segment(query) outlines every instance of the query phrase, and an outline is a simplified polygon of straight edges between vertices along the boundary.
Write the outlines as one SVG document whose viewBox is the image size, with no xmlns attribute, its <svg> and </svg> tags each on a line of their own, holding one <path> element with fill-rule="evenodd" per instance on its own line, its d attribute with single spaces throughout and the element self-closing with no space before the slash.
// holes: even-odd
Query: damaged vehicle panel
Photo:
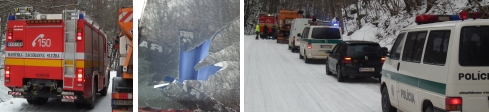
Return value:
<svg viewBox="0 0 489 112">
<path fill-rule="evenodd" d="M 157 1 L 146 1 L 139 25 L 139 66 L 139 100 L 138 106 L 140 111 L 165 110 L 191 110 L 214 111 L 239 111 L 239 20 L 239 10 L 234 7 L 239 6 L 239 0 L 233 0 L 199 1 L 193 0 L 175 0 Z"/>
</svg>

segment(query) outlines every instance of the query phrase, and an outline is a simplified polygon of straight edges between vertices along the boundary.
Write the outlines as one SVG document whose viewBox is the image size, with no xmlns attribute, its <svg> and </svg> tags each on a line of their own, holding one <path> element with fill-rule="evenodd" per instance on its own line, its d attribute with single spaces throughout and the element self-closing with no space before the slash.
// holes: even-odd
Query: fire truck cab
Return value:
<svg viewBox="0 0 489 112">
<path fill-rule="evenodd" d="M 99 28 L 99 26 L 82 11 L 78 10 L 64 10 L 59 14 L 42 14 L 37 12 L 31 7 L 14 8 L 15 12 L 9 16 L 7 24 L 5 66 L 4 85 L 12 90 L 7 93 L 14 97 L 25 98 L 29 104 L 41 105 L 47 103 L 49 98 L 53 98 L 58 99 L 63 102 L 71 102 L 75 103 L 77 107 L 83 107 L 93 109 L 97 92 L 103 96 L 107 95 L 107 91 L 109 82 L 108 71 L 107 40 L 106 36 Z"/>
</svg>

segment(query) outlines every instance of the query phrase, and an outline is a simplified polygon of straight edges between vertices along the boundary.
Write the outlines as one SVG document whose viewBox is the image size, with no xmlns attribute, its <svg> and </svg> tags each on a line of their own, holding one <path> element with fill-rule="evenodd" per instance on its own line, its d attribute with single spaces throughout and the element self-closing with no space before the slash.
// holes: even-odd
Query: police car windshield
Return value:
<svg viewBox="0 0 489 112">
<path fill-rule="evenodd" d="M 459 64 L 462 66 L 489 66 L 489 26 L 464 26 L 466 27 L 462 27 L 461 32 L 460 39 L 459 60 Z"/>
<path fill-rule="evenodd" d="M 310 36 L 314 39 L 341 39 L 341 37 L 340 32 L 338 28 L 313 28 L 312 35 Z"/>
</svg>

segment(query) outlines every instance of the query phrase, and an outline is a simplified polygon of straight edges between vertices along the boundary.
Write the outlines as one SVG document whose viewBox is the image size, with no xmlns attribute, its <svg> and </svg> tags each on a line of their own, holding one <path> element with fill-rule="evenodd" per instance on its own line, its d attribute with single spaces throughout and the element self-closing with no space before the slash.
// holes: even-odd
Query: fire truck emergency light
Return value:
<svg viewBox="0 0 489 112">
<path fill-rule="evenodd" d="M 11 28 L 8 29 L 7 39 L 10 40 L 13 38 L 13 29 Z"/>
<path fill-rule="evenodd" d="M 5 67 L 5 82 L 9 82 L 10 80 L 10 67 Z"/>
<path fill-rule="evenodd" d="M 77 31 L 77 40 L 82 40 L 82 32 L 81 28 L 78 28 Z"/>
</svg>

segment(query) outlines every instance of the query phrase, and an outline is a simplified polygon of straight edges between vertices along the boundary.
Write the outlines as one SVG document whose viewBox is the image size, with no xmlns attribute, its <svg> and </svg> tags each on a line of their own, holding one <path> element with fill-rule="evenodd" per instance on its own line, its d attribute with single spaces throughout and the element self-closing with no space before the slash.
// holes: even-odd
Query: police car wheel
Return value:
<svg viewBox="0 0 489 112">
<path fill-rule="evenodd" d="M 305 56 L 304 54 L 304 59 L 305 63 L 310 63 L 310 59 L 308 59 L 305 51 L 304 52 Z"/>
<path fill-rule="evenodd" d="M 434 112 L 433 106 L 430 104 L 425 104 L 425 106 L 423 108 L 423 112 Z"/>
<path fill-rule="evenodd" d="M 391 105 L 389 97 L 387 88 L 385 87 L 383 88 L 381 93 L 382 97 L 381 104 L 382 102 L 382 108 L 383 112 L 397 112 L 397 109 Z"/>
</svg>

